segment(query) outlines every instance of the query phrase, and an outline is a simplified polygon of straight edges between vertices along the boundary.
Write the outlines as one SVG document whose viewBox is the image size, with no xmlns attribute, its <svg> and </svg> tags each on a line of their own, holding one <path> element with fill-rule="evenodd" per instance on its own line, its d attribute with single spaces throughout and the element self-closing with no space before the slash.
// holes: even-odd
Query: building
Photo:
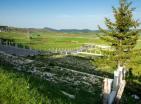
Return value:
<svg viewBox="0 0 141 104">
<path fill-rule="evenodd" d="M 0 26 L 0 32 L 7 32 L 9 30 L 8 26 Z"/>
</svg>

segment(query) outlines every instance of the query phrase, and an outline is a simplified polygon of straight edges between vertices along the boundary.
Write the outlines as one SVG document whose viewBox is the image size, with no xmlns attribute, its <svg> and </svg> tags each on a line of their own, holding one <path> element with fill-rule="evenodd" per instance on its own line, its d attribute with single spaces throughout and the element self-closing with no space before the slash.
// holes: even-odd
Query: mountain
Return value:
<svg viewBox="0 0 141 104">
<path fill-rule="evenodd" d="M 85 33 L 94 32 L 98 33 L 100 31 L 98 30 L 83 29 L 56 29 L 47 27 L 41 28 L 21 28 L 13 27 L 9 27 L 9 28 L 12 32 L 13 30 L 16 31 L 29 32 L 33 32 L 42 31 L 47 32 L 45 31 L 58 32 L 71 33 Z"/>
<path fill-rule="evenodd" d="M 69 33 L 83 33 L 94 32 L 98 32 L 98 30 L 94 30 L 86 29 L 55 29 L 47 27 L 46 27 L 43 29 L 50 31 L 62 32 Z"/>
<path fill-rule="evenodd" d="M 84 33 L 90 32 L 94 32 L 92 30 L 86 29 L 80 29 L 82 30 L 78 29 L 62 29 L 58 31 L 62 32 L 73 33 L 79 33 L 86 32 Z"/>
<path fill-rule="evenodd" d="M 55 32 L 59 31 L 59 30 L 47 27 L 44 27 L 43 30 L 52 31 L 57 31 Z"/>
</svg>

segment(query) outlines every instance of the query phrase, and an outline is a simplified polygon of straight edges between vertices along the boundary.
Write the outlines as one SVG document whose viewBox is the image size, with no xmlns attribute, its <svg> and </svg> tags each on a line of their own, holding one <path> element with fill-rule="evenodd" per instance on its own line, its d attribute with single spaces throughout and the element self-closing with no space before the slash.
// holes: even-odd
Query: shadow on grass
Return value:
<svg viewBox="0 0 141 104">
<path fill-rule="evenodd" d="M 52 58 L 52 57 L 38 56 L 38 57 L 34 57 L 35 60 L 41 60 L 42 62 L 47 63 L 48 65 L 50 65 L 50 66 L 60 66 L 60 67 L 65 67 L 65 68 L 73 69 L 73 70 L 82 71 L 82 72 L 90 73 L 90 74 L 98 75 L 98 76 L 104 76 L 104 77 L 113 78 L 113 74 L 105 71 L 98 71 L 98 70 L 95 70 L 95 68 L 93 67 L 93 64 L 90 62 L 89 59 L 81 58 L 80 57 L 74 57 L 74 56 L 56 57 L 56 58 Z M 121 101 L 122 103 L 121 104 L 141 104 L 141 76 L 133 76 L 132 78 L 135 80 L 139 81 L 139 83 L 136 82 L 133 82 L 133 81 L 129 81 L 129 79 L 127 79 L 127 84 L 126 84 L 126 87 L 124 91 L 123 96 Z M 86 96 L 84 97 L 84 99 L 83 98 L 82 96 L 84 96 L 83 94 L 85 94 L 85 93 L 82 93 L 83 91 L 79 92 L 79 94 L 81 94 L 81 96 L 78 96 L 79 101 L 81 99 L 82 102 L 84 99 L 87 99 L 87 98 L 85 98 L 85 97 L 88 97 Z M 132 97 L 132 95 L 136 95 L 139 96 L 140 98 L 139 100 L 136 100 Z M 84 104 L 89 104 L 89 103 L 84 103 Z M 91 97 L 89 97 L 88 99 L 90 98 L 91 99 Z M 82 98 L 79 98 L 79 97 L 82 97 Z M 92 104 L 90 103 L 90 104 Z M 42 59 L 42 60 L 41 59 Z M 85 102 L 85 101 L 84 101 Z M 78 103 L 79 104 L 79 103 Z M 80 103 L 81 104 L 81 103 Z M 83 104 L 83 103 L 82 103 Z M 95 103 L 94 103 L 95 104 Z"/>
<path fill-rule="evenodd" d="M 41 61 L 44 63 L 49 65 L 50 66 L 59 66 L 61 67 L 70 69 L 79 71 L 84 72 L 91 74 L 100 76 L 104 77 L 113 78 L 113 73 L 111 72 L 112 73 L 105 71 L 101 70 L 97 70 L 95 66 L 93 65 L 91 61 L 93 61 L 93 59 L 86 58 L 75 56 L 67 55 L 69 56 L 57 57 L 52 57 L 41 55 L 43 56 L 38 55 L 38 56 L 31 57 L 27 57 L 34 60 Z"/>
<path fill-rule="evenodd" d="M 121 104 L 141 104 L 141 88 L 141 84 L 139 84 L 135 82 L 131 82 L 127 81 L 127 82 L 123 95 L 122 94 Z M 138 96 L 140 99 L 134 99 L 136 98 L 132 96 Z"/>
<path fill-rule="evenodd" d="M 141 104 L 141 76 L 137 76 L 133 75 L 132 71 L 133 70 L 129 69 L 129 73 L 128 71 L 126 81 L 127 82 L 122 98 L 121 102 L 123 103 L 121 104 Z M 135 96 L 138 96 L 139 98 L 140 99 L 136 99 Z"/>
<path fill-rule="evenodd" d="M 64 104 L 94 104 L 98 103 L 99 104 L 101 103 L 100 94 L 98 93 L 93 94 L 88 92 L 87 93 L 87 89 L 78 89 L 72 86 L 60 84 L 57 84 L 44 80 L 37 76 L 35 76 L 31 74 L 23 72 L 20 72 L 14 69 L 11 69 L 11 66 L 7 67 L 9 66 L 2 66 L 5 70 L 6 71 L 9 73 L 14 73 L 18 75 L 18 77 L 22 77 L 23 78 L 29 83 L 30 89 L 37 89 L 38 93 L 41 95 L 46 96 L 53 101 L 57 100 L 55 99 L 60 99 L 65 102 L 67 102 Z M 71 94 L 75 95 L 77 97 L 74 99 L 70 99 L 70 98 L 66 96 L 61 93 L 62 90 L 70 93 Z M 53 103 L 52 101 L 52 104 L 56 104 L 58 103 Z M 97 92 L 99 92 L 98 90 Z"/>
</svg>

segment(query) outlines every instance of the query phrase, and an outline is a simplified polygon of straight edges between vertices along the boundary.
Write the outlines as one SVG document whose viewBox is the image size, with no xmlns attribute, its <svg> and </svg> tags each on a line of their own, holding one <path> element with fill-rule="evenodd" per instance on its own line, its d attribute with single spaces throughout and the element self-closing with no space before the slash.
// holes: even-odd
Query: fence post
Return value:
<svg viewBox="0 0 141 104">
<path fill-rule="evenodd" d="M 67 54 L 67 49 L 65 52 L 66 56 Z"/>
<path fill-rule="evenodd" d="M 118 71 L 114 71 L 114 77 L 113 86 L 113 90 L 116 91 L 117 91 L 119 84 L 119 72 Z"/>
<path fill-rule="evenodd" d="M 5 45 L 8 46 L 8 42 L 6 41 L 5 40 Z"/>
<path fill-rule="evenodd" d="M 108 100 L 108 95 L 107 88 L 108 82 L 108 78 L 105 78 L 103 82 L 104 83 L 103 90 L 103 104 L 107 104 Z"/>
<path fill-rule="evenodd" d="M 108 98 L 110 94 L 112 89 L 112 85 L 113 79 L 111 79 L 105 78 L 104 80 L 103 93 L 103 104 L 107 104 L 108 102 Z"/>
<path fill-rule="evenodd" d="M 116 102 L 114 103 L 119 104 L 120 102 L 120 100 L 124 90 L 126 83 L 126 81 L 124 79 L 121 83 L 121 84 L 117 93 L 116 100 Z"/>
<path fill-rule="evenodd" d="M 122 66 L 119 70 L 119 84 L 122 82 L 123 78 L 123 68 Z"/>
</svg>

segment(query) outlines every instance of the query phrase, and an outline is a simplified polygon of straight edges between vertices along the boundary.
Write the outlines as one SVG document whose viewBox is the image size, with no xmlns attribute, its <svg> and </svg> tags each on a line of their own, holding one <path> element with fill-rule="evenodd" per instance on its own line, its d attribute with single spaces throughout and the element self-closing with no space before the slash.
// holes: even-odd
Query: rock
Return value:
<svg viewBox="0 0 141 104">
<path fill-rule="evenodd" d="M 61 91 L 62 93 L 72 99 L 75 99 L 75 96 L 68 93 L 64 91 Z"/>
<path fill-rule="evenodd" d="M 136 100 L 139 100 L 141 98 L 135 94 L 131 96 Z"/>
</svg>

